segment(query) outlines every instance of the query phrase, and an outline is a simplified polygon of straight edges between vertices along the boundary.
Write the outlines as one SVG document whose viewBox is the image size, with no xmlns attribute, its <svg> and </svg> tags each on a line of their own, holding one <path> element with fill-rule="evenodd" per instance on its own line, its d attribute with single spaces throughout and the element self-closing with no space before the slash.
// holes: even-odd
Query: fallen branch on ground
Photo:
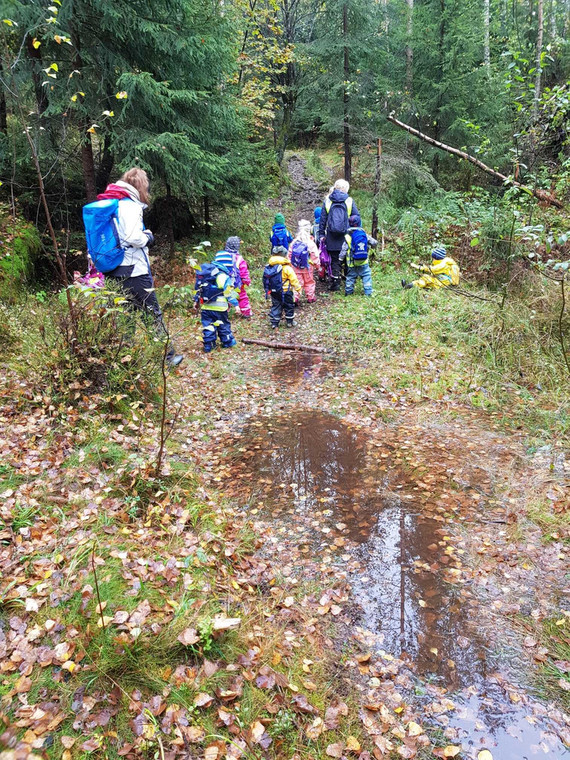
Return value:
<svg viewBox="0 0 570 760">
<path fill-rule="evenodd" d="M 299 344 L 278 343 L 264 340 L 242 338 L 242 342 L 245 344 L 252 344 L 259 345 L 276 349 L 322 353 L 328 352 L 328 349 L 324 347 Z"/>
<path fill-rule="evenodd" d="M 390 114 L 387 119 L 392 123 L 431 145 L 461 158 L 471 163 L 479 168 L 483 171 L 507 184 L 517 187 L 543 201 L 551 204 L 560 209 L 564 208 L 564 204 L 545 190 L 538 188 L 532 188 L 522 184 L 515 180 L 493 169 L 478 159 L 463 151 L 445 144 L 400 121 Z"/>
</svg>

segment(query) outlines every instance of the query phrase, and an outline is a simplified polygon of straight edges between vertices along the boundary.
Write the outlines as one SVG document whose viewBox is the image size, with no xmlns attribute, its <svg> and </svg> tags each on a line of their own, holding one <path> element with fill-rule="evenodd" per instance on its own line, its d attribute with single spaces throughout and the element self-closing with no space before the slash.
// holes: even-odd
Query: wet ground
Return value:
<svg viewBox="0 0 570 760">
<path fill-rule="evenodd" d="M 485 629 L 479 626 L 470 591 L 450 581 L 449 573 L 461 565 L 450 542 L 445 522 L 417 498 L 417 484 L 397 465 L 396 448 L 388 442 L 372 439 L 364 429 L 351 425 L 330 414 L 312 409 L 294 409 L 281 417 L 258 418 L 246 425 L 236 443 L 238 451 L 231 464 L 232 482 L 239 492 L 242 504 L 273 526 L 279 543 L 271 549 L 301 577 L 314 571 L 316 559 L 343 574 L 351 585 L 352 624 L 373 633 L 375 651 L 396 659 L 413 677 L 416 698 L 427 685 L 453 698 L 454 710 L 433 715 L 433 722 L 445 728 L 451 740 L 461 744 L 467 757 L 475 757 L 482 748 L 491 749 L 495 760 L 516 760 L 547 755 L 557 758 L 570 757 L 558 738 L 542 704 L 530 699 L 505 676 L 505 652 L 499 652 Z M 310 382 L 313 358 L 300 356 L 278 360 L 272 370 L 293 383 Z M 513 645 L 506 630 L 501 640 L 504 650 Z"/>
</svg>

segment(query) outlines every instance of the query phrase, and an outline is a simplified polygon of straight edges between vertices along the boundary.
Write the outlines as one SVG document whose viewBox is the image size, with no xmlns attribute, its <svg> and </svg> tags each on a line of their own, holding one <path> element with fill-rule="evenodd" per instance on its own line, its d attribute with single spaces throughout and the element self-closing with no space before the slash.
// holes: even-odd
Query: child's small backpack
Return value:
<svg viewBox="0 0 570 760">
<path fill-rule="evenodd" d="M 282 224 L 274 224 L 272 230 L 272 235 L 270 241 L 273 247 L 283 246 L 286 250 L 288 248 L 289 242 L 287 230 L 286 226 Z"/>
<path fill-rule="evenodd" d="M 309 250 L 307 244 L 300 240 L 295 240 L 292 245 L 291 262 L 292 266 L 298 269 L 309 269 Z"/>
<path fill-rule="evenodd" d="M 368 257 L 368 240 L 366 232 L 361 228 L 356 228 L 351 234 L 351 241 L 350 256 L 355 265 L 361 265 Z"/>
<path fill-rule="evenodd" d="M 121 265 L 124 257 L 124 251 L 121 246 L 118 231 L 118 199 L 106 199 L 87 204 L 83 208 L 83 215 L 88 253 L 98 271 L 102 273 L 107 273 Z"/>
<path fill-rule="evenodd" d="M 263 276 L 263 283 L 266 299 L 271 294 L 282 296 L 283 292 L 283 288 L 282 265 L 278 264 L 271 265 L 267 265 L 264 269 Z"/>
<path fill-rule="evenodd" d="M 223 295 L 224 290 L 217 285 L 217 277 L 220 273 L 229 274 L 225 267 L 216 263 L 203 263 L 200 269 L 196 274 L 195 289 L 201 303 L 208 303 Z"/>
</svg>

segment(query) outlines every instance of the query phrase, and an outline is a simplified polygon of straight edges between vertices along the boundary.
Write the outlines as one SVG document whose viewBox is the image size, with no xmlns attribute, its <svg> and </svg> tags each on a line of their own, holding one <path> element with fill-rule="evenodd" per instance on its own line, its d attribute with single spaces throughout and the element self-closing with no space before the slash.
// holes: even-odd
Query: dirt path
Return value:
<svg viewBox="0 0 570 760">
<path fill-rule="evenodd" d="M 533 756 L 569 757 L 570 717 L 530 696 L 529 671 L 542 658 L 538 642 L 526 639 L 516 621 L 520 611 L 544 614 L 565 589 L 566 556 L 556 541 L 545 547 L 536 534 L 514 541 L 512 517 L 538 481 L 548 476 L 548 462 L 528 459 L 518 438 L 499 431 L 487 416 L 452 403 L 396 404 L 379 390 L 350 387 L 352 361 L 348 356 L 293 355 L 255 349 L 236 353 L 232 365 L 234 376 L 241 378 L 241 391 L 224 398 L 223 413 L 208 429 L 202 464 L 207 482 L 224 489 L 263 542 L 259 555 L 279 572 L 281 587 L 291 589 L 310 578 L 325 589 L 320 608 L 323 619 L 334 619 L 339 656 L 348 641 L 355 654 L 347 659 L 343 671 L 361 693 L 361 718 L 381 757 L 390 752 L 390 737 L 404 740 L 402 757 L 419 757 L 423 742 L 386 715 L 383 705 L 437 734 L 463 758 L 475 758 L 486 748 L 495 760 L 518 760 Z M 297 216 L 309 214 L 320 190 L 304 172 L 303 161 L 294 157 L 288 162 L 292 177 L 299 186 Z M 326 301 L 322 298 L 314 311 L 303 313 L 298 338 L 301 343 L 314 338 L 315 319 L 326 319 Z M 188 437 L 191 448 L 205 429 Z"/>
</svg>

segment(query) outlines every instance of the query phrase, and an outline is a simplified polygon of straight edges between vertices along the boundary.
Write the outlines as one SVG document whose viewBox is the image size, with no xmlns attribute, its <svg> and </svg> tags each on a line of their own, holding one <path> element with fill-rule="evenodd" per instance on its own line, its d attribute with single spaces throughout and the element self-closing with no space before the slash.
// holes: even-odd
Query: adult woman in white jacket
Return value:
<svg viewBox="0 0 570 760">
<path fill-rule="evenodd" d="M 118 182 L 107 186 L 106 191 L 98 196 L 98 200 L 109 199 L 118 199 L 118 229 L 120 241 L 124 254 L 121 265 L 105 275 L 118 281 L 125 292 L 132 308 L 151 315 L 160 336 L 166 336 L 167 332 L 154 288 L 147 248 L 154 244 L 154 237 L 151 231 L 145 228 L 143 220 L 143 211 L 148 205 L 150 184 L 146 172 L 139 168 L 132 168 L 123 174 Z M 178 366 L 184 357 L 176 352 L 171 344 L 167 356 L 167 360 L 171 366 Z"/>
</svg>

